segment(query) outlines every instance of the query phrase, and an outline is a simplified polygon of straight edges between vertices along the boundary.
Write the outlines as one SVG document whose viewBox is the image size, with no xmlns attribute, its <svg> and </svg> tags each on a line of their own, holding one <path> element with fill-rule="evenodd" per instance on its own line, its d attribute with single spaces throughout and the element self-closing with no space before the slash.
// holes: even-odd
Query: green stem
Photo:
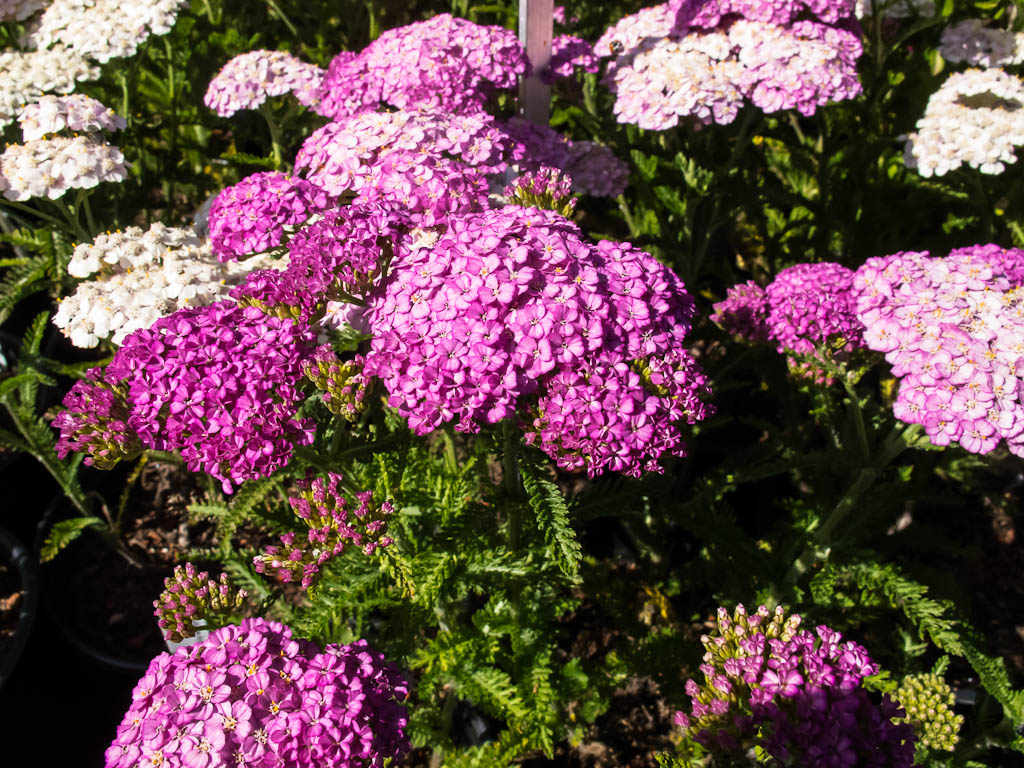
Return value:
<svg viewBox="0 0 1024 768">
<path fill-rule="evenodd" d="M 40 218 L 62 229 L 64 228 L 66 221 L 42 212 L 30 206 L 17 201 L 12 201 L 4 199 L 0 199 L 0 203 Z"/>
<path fill-rule="evenodd" d="M 502 422 L 502 441 L 503 445 L 502 466 L 502 478 L 503 504 L 508 514 L 509 530 L 509 547 L 513 552 L 518 549 L 521 537 L 522 517 L 520 506 L 520 488 L 521 484 L 518 465 L 518 438 L 514 424 L 507 419 Z"/>
<path fill-rule="evenodd" d="M 268 126 L 271 135 L 272 149 L 272 155 L 275 167 L 275 170 L 280 170 L 284 167 L 283 153 L 283 149 L 281 141 L 281 130 L 275 118 L 268 103 L 264 102 L 259 108 L 260 113 L 264 118 Z"/>
<path fill-rule="evenodd" d="M 861 402 L 856 393 L 851 383 L 844 376 L 842 380 L 849 398 L 848 410 L 849 410 L 853 419 L 856 431 L 861 460 L 867 462 L 870 458 L 870 449 L 864 420 L 861 408 Z"/>
<path fill-rule="evenodd" d="M 274 0 L 267 0 L 267 3 L 272 12 L 284 23 L 294 37 L 298 38 L 299 34 L 298 30 L 288 17 L 284 13 L 279 6 Z"/>
<path fill-rule="evenodd" d="M 617 198 L 620 210 L 629 229 L 631 238 L 636 238 L 640 233 L 636 226 L 630 209 L 624 195 L 620 194 Z"/>
</svg>

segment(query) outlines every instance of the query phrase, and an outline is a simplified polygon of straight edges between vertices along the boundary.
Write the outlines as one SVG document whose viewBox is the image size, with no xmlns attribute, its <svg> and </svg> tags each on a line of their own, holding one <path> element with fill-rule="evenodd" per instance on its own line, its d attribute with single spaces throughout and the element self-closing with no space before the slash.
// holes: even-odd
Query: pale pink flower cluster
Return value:
<svg viewBox="0 0 1024 768">
<path fill-rule="evenodd" d="M 59 45 L 49 49 L 23 52 L 11 50 L 0 52 L 0 71 L 3 75 L 0 79 L 0 128 L 12 122 L 25 104 L 34 100 L 46 93 L 69 93 L 75 89 L 79 81 L 99 78 L 99 68 L 92 65 L 83 57 L 72 50 Z"/>
<path fill-rule="evenodd" d="M 955 63 L 963 62 L 975 67 L 1010 66 L 1024 63 L 1024 33 L 986 26 L 981 19 L 968 19 L 948 27 L 943 31 L 941 41 L 941 55 L 947 61 Z"/>
<path fill-rule="evenodd" d="M 930 257 L 928 252 L 903 252 L 866 261 L 853 278 L 857 315 L 866 328 L 864 339 L 869 348 L 884 353 L 901 385 L 892 409 L 899 420 L 922 426 L 933 443 L 942 446 L 957 442 L 971 453 L 988 453 L 1003 442 L 1012 454 L 1024 457 L 1024 406 L 1021 402 L 1024 369 L 1024 251 L 991 245 L 980 245 L 954 250 L 946 257 Z"/>
<path fill-rule="evenodd" d="M 863 50 L 857 35 L 842 27 L 829 25 L 846 17 L 853 10 L 844 3 L 834 7 L 824 2 L 809 3 L 808 8 L 823 21 L 794 20 L 802 4 L 791 2 L 705 2 L 700 8 L 657 6 L 621 20 L 603 35 L 594 48 L 599 54 L 617 57 L 609 66 L 605 81 L 616 94 L 615 111 L 620 122 L 633 123 L 650 130 L 662 130 L 675 126 L 681 118 L 691 117 L 705 124 L 731 122 L 746 101 L 769 113 L 792 108 L 807 116 L 826 103 L 850 99 L 862 92 L 855 65 Z"/>
<path fill-rule="evenodd" d="M 315 107 L 319 102 L 318 92 L 325 74 L 324 70 L 283 51 L 254 50 L 232 58 L 210 82 L 204 98 L 204 103 L 223 117 L 228 117 L 241 110 L 257 109 L 267 98 L 292 93 L 300 103 L 308 107 Z"/>
<path fill-rule="evenodd" d="M 0 0 L 0 21 L 21 21 L 26 19 L 38 11 L 48 6 L 49 0 Z"/>
<path fill-rule="evenodd" d="M 113 131 L 123 129 L 126 125 L 126 121 L 100 102 L 82 94 L 72 94 L 67 96 L 44 96 L 34 103 L 27 105 L 21 112 L 18 119 L 21 126 L 24 141 L 30 141 L 65 129 L 76 132 L 97 132 L 101 130 Z"/>
</svg>

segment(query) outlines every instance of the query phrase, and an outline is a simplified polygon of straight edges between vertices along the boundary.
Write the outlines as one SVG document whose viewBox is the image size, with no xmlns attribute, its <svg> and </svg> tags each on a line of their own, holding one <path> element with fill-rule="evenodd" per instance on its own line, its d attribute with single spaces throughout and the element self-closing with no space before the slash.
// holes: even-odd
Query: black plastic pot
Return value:
<svg viewBox="0 0 1024 768">
<path fill-rule="evenodd" d="M 90 582 L 89 569 L 101 564 L 116 569 L 122 568 L 124 584 L 142 580 L 151 580 L 148 572 L 132 568 L 94 531 L 86 530 L 53 560 L 41 566 L 42 604 L 47 616 L 59 629 L 67 641 L 82 654 L 112 672 L 142 675 L 153 657 L 166 649 L 153 617 L 146 617 L 146 628 L 152 628 L 153 642 L 129 647 L 111 642 L 103 642 L 83 611 L 82 599 L 100 594 L 106 585 Z M 69 516 L 68 506 L 63 496 L 58 496 L 50 505 L 38 527 L 35 549 L 38 553 L 54 523 Z M 154 598 L 159 592 L 158 588 L 153 591 Z"/>
<path fill-rule="evenodd" d="M 11 674 L 26 645 L 37 614 L 38 592 L 36 561 L 28 549 L 15 537 L 5 529 L 0 528 L 0 562 L 8 562 L 15 566 L 19 574 L 21 595 L 18 620 L 13 640 L 6 652 L 0 659 L 0 688 L 4 684 Z"/>
</svg>

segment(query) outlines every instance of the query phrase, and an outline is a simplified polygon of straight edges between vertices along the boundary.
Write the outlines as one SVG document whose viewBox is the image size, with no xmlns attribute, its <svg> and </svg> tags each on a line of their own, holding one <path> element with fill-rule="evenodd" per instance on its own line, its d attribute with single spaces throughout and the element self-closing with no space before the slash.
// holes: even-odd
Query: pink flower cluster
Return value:
<svg viewBox="0 0 1024 768">
<path fill-rule="evenodd" d="M 566 34 L 562 34 L 554 37 L 552 41 L 552 54 L 547 66 L 541 75 L 541 79 L 549 84 L 558 79 L 571 77 L 578 69 L 590 73 L 597 73 L 600 68 L 600 60 L 595 52 L 592 44 L 578 37 Z"/>
<path fill-rule="evenodd" d="M 102 469 L 110 469 L 121 460 L 135 458 L 143 448 L 138 436 L 127 424 L 130 414 L 124 400 L 123 392 L 103 381 L 101 369 L 89 369 L 84 378 L 75 383 L 63 401 L 65 409 L 54 418 L 53 426 L 61 432 L 55 449 L 61 461 L 72 451 L 85 454 L 84 464 Z"/>
<path fill-rule="evenodd" d="M 222 190 L 214 200 L 209 210 L 208 223 L 212 249 L 220 261 L 235 260 L 268 250 L 279 245 L 287 228 L 303 224 L 311 217 L 328 209 L 334 203 L 323 190 L 306 180 L 276 172 L 263 172 L 249 176 L 238 183 Z"/>
<path fill-rule="evenodd" d="M 781 271 L 766 289 L 761 289 L 752 281 L 730 288 L 724 301 L 716 303 L 711 319 L 730 332 L 752 342 L 769 340 L 775 342 L 780 353 L 816 358 L 822 353 L 835 362 L 843 361 L 854 350 L 864 347 L 864 326 L 855 314 L 855 298 L 852 290 L 854 273 L 838 264 L 825 263 L 799 264 Z M 789 365 L 794 372 L 829 381 L 814 366 L 790 356 Z"/>
<path fill-rule="evenodd" d="M 629 172 L 628 165 L 616 157 L 608 147 L 589 141 L 573 141 L 546 126 L 537 125 L 521 118 L 512 118 L 501 126 L 510 143 L 509 163 L 524 171 L 536 171 L 545 166 L 557 168 L 572 179 L 573 190 L 580 194 L 614 197 L 623 192 L 628 182 Z"/>
<path fill-rule="evenodd" d="M 503 195 L 509 202 L 526 207 L 533 207 L 555 211 L 567 217 L 571 216 L 575 208 L 575 198 L 572 192 L 572 183 L 569 177 L 560 173 L 558 169 L 542 165 L 536 172 L 528 172 L 518 177 L 503 189 Z"/>
<path fill-rule="evenodd" d="M 227 768 L 231 766 L 263 766 L 270 768 L 380 768 L 398 759 L 408 750 L 404 701 L 409 689 L 401 674 L 362 640 L 349 645 L 328 644 L 322 651 L 316 644 L 293 638 L 289 627 L 262 619 L 246 619 L 240 625 L 221 628 L 203 642 L 156 656 L 132 693 L 132 702 L 105 757 L 105 768 L 134 768 L 142 764 L 175 768 Z"/>
<path fill-rule="evenodd" d="M 290 259 L 286 270 L 263 270 L 251 273 L 244 284 L 233 290 L 231 296 L 243 304 L 257 306 L 265 311 L 284 317 L 300 318 L 306 323 L 323 315 L 327 302 L 340 300 L 364 303 L 379 274 L 380 263 L 384 253 L 382 244 L 396 229 L 391 216 L 378 206 L 355 204 L 329 212 L 321 219 L 296 233 L 288 243 Z"/>
<path fill-rule="evenodd" d="M 209 83 L 203 102 L 223 117 L 230 117 L 240 110 L 257 109 L 267 98 L 293 93 L 299 102 L 308 107 L 317 108 L 319 90 L 325 74 L 321 68 L 303 61 L 284 51 L 254 50 L 232 58 Z"/>
<path fill-rule="evenodd" d="M 69 449 L 92 449 L 98 431 L 106 428 L 114 440 L 137 441 L 147 448 L 179 451 L 191 471 L 203 471 L 220 479 L 228 494 L 236 483 L 267 476 L 289 462 L 295 444 L 310 444 L 315 426 L 310 420 L 296 421 L 294 416 L 301 399 L 302 363 L 312 351 L 312 332 L 298 328 L 292 320 L 269 317 L 254 307 L 242 308 L 231 302 L 218 302 L 207 306 L 180 310 L 155 322 L 150 328 L 130 334 L 103 373 L 103 382 L 96 376 L 78 382 L 66 399 L 69 416 L 55 425 L 62 430 L 57 451 L 63 456 Z M 77 416 L 90 402 L 103 406 L 98 423 L 87 415 Z M 106 391 L 118 392 L 115 403 L 107 403 Z M 120 421 L 118 408 L 123 409 L 128 418 Z M 111 428 L 102 419 L 113 419 Z"/>
<path fill-rule="evenodd" d="M 126 121 L 100 102 L 82 94 L 71 94 L 66 96 L 46 95 L 27 105 L 22 109 L 18 117 L 24 141 L 28 142 L 65 129 L 72 132 L 94 133 L 103 130 L 112 131 L 125 129 Z"/>
<path fill-rule="evenodd" d="M 894 408 L 897 419 L 922 426 L 934 444 L 942 446 L 955 442 L 971 453 L 989 453 L 1003 441 L 1012 454 L 1024 457 L 1024 406 L 1021 401 L 1024 352 L 1024 250 L 1006 250 L 996 245 L 980 245 L 954 250 L 945 257 L 930 257 L 927 252 L 905 252 L 868 260 L 856 273 L 854 284 L 857 315 L 866 327 L 864 337 L 868 348 L 884 353 L 894 376 L 901 380 Z"/>
<path fill-rule="evenodd" d="M 381 379 L 390 394 L 389 401 L 420 435 L 454 419 L 457 429 L 471 432 L 528 410 L 530 436 L 564 468 L 586 468 L 592 475 L 610 469 L 633 474 L 656 468 L 661 454 L 682 452 L 677 420 L 699 421 L 708 412 L 699 398 L 707 393 L 706 380 L 680 346 L 689 329 L 695 306 L 677 277 L 649 255 L 631 246 L 604 241 L 594 246 L 585 242 L 577 228 L 563 217 L 548 211 L 511 207 L 449 218 L 446 229 L 432 246 L 396 239 L 390 277 L 369 303 L 367 315 L 373 336 L 364 371 Z"/>
<path fill-rule="evenodd" d="M 746 101 L 767 112 L 794 109 L 807 116 L 828 102 L 853 98 L 861 92 L 855 63 L 863 51 L 858 36 L 843 25 L 849 20 L 852 3 L 746 1 L 735 2 L 707 0 L 655 6 L 619 21 L 600 38 L 594 48 L 599 55 L 617 57 L 609 66 L 605 81 L 616 94 L 615 111 L 620 122 L 634 123 L 646 129 L 662 130 L 675 126 L 683 116 L 705 123 L 730 124 Z M 804 9 L 815 19 L 801 17 Z"/>
<path fill-rule="evenodd" d="M 700 667 L 705 683 L 688 680 L 686 690 L 691 699 L 691 714 L 677 712 L 673 721 L 714 755 L 737 759 L 756 747 L 784 764 L 830 768 L 911 768 L 914 756 L 914 735 L 911 725 L 892 722 L 905 713 L 886 695 L 878 707 L 861 685 L 864 678 L 879 671 L 863 647 L 851 641 L 843 642 L 841 634 L 821 624 L 814 633 L 799 629 L 800 616 L 786 617 L 780 606 L 773 615 L 763 606 L 750 616 L 740 604 L 731 618 L 724 608 L 718 610 L 718 626 L 714 632 L 701 638 L 705 653 Z"/>
<path fill-rule="evenodd" d="M 484 104 L 495 89 L 515 88 L 519 77 L 527 72 L 528 64 L 523 48 L 515 34 L 501 27 L 477 25 L 449 14 L 441 14 L 429 20 L 386 31 L 360 53 L 342 52 L 331 63 L 321 88 L 318 112 L 335 120 L 364 112 L 374 112 L 382 104 L 403 109 L 421 109 L 453 114 L 466 114 L 482 111 Z"/>
<path fill-rule="evenodd" d="M 388 547 L 393 540 L 386 535 L 388 518 L 394 510 L 389 502 L 375 503 L 372 491 L 353 493 L 357 503 L 351 510 L 339 487 L 343 480 L 341 475 L 329 473 L 326 478 L 307 479 L 299 482 L 300 496 L 289 498 L 289 502 L 298 517 L 306 523 L 308 530 L 304 536 L 292 531 L 281 536 L 282 546 L 268 546 L 265 553 L 252 559 L 255 570 L 260 573 L 273 572 L 284 582 L 299 581 L 304 589 L 309 589 L 319 578 L 320 568 L 328 561 L 342 554 L 347 542 L 369 555 L 374 553 L 378 547 Z"/>
<path fill-rule="evenodd" d="M 343 361 L 337 357 L 330 345 L 324 345 L 317 348 L 313 356 L 304 363 L 304 373 L 323 394 L 323 400 L 330 411 L 354 422 L 366 407 L 364 401 L 368 387 L 368 381 L 363 372 L 364 359 L 362 355 L 356 354 L 349 360 Z"/>
<path fill-rule="evenodd" d="M 207 571 L 197 572 L 192 563 L 175 566 L 173 576 L 165 579 L 165 589 L 153 604 L 158 624 L 169 642 L 178 642 L 196 635 L 196 621 L 209 628 L 222 625 L 228 620 L 232 611 L 240 607 L 247 594 L 245 590 L 232 590 L 227 574 L 222 573 L 219 581 L 211 580 Z"/>
<path fill-rule="evenodd" d="M 372 185 L 376 167 L 392 153 L 415 153 L 456 160 L 490 174 L 503 170 L 508 140 L 489 115 L 481 112 L 463 116 L 411 111 L 367 113 L 330 123 L 314 132 L 303 144 L 296 158 L 295 172 L 303 172 L 306 178 L 333 196 L 349 190 L 359 192 Z"/>
</svg>

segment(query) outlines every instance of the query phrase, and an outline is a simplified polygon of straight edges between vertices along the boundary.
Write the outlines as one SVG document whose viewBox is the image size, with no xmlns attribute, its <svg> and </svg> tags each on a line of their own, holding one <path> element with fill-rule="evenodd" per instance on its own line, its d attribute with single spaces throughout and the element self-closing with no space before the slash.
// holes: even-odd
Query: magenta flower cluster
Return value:
<svg viewBox="0 0 1024 768">
<path fill-rule="evenodd" d="M 677 712 L 673 721 L 713 754 L 739 758 L 756 746 L 782 764 L 831 768 L 911 768 L 914 757 L 914 733 L 909 724 L 892 722 L 905 714 L 887 695 L 877 705 L 862 685 L 863 679 L 879 670 L 864 648 L 822 624 L 812 632 L 799 629 L 800 616 L 786 616 L 780 606 L 773 615 L 763 606 L 750 616 L 740 604 L 732 616 L 723 608 L 719 608 L 716 631 L 701 638 L 705 653 L 700 667 L 705 682 L 687 681 L 686 690 L 691 699 L 691 713 Z"/>
<path fill-rule="evenodd" d="M 942 446 L 956 442 L 972 453 L 989 453 L 1003 442 L 1012 454 L 1024 457 L 1024 407 L 1021 402 L 1021 381 L 1024 371 L 1024 250 L 979 245 L 954 250 L 945 257 L 930 257 L 927 252 L 904 252 L 869 260 L 857 271 L 854 283 L 857 315 L 866 327 L 864 338 L 868 348 L 884 353 L 901 385 L 893 407 L 895 416 L 906 423 L 921 424 L 933 443 Z"/>
<path fill-rule="evenodd" d="M 697 27 L 707 29 L 717 27 L 732 17 L 779 25 L 791 24 L 800 17 L 815 17 L 828 24 L 834 24 L 854 17 L 856 0 L 669 0 L 667 4 L 675 15 L 674 21 L 678 27 Z"/>
<path fill-rule="evenodd" d="M 573 35 L 562 34 L 554 37 L 552 41 L 552 50 L 551 57 L 547 66 L 541 74 L 541 79 L 545 82 L 550 84 L 559 79 L 571 77 L 577 70 L 596 74 L 600 68 L 600 59 L 594 51 L 593 45 L 589 42 Z"/>
<path fill-rule="evenodd" d="M 400 758 L 407 750 L 405 699 L 409 688 L 401 674 L 363 640 L 347 645 L 328 644 L 322 651 L 316 644 L 294 638 L 286 625 L 261 619 L 246 619 L 240 625 L 221 628 L 203 642 L 156 656 L 132 693 L 132 702 L 105 757 L 105 768 L 135 768 L 141 764 L 174 768 L 230 768 L 236 766 L 307 768 L 380 768 Z"/>
<path fill-rule="evenodd" d="M 627 244 L 585 242 L 575 225 L 553 212 L 512 207 L 451 218 L 432 246 L 413 240 L 396 240 L 390 278 L 370 302 L 367 315 L 373 335 L 363 371 L 381 379 L 390 394 L 389 403 L 422 435 L 450 421 L 467 433 L 527 412 L 530 437 L 567 469 L 586 468 L 593 476 L 608 468 L 632 474 L 657 468 L 662 453 L 682 453 L 677 421 L 703 419 L 708 409 L 699 399 L 707 393 L 706 380 L 681 347 L 696 309 L 679 278 L 649 255 Z"/>
<path fill-rule="evenodd" d="M 279 246 L 286 228 L 302 225 L 311 217 L 328 209 L 334 203 L 323 190 L 306 180 L 276 172 L 263 172 L 249 176 L 238 183 L 222 190 L 214 200 L 209 210 L 208 223 L 212 249 L 220 261 L 239 259 Z"/>
<path fill-rule="evenodd" d="M 497 26 L 483 26 L 446 14 L 440 14 L 429 20 L 386 31 L 360 53 L 342 52 L 332 61 L 321 87 L 319 113 L 336 120 L 365 112 L 375 112 L 382 104 L 404 110 L 420 109 L 451 114 L 468 114 L 482 111 L 486 101 L 496 89 L 510 89 L 516 86 L 519 77 L 527 72 L 528 64 L 523 47 L 514 33 Z"/>
<path fill-rule="evenodd" d="M 319 477 L 299 482 L 300 496 L 288 498 L 294 512 L 309 527 L 304 535 L 294 532 L 289 532 L 281 536 L 281 546 L 268 546 L 265 553 L 254 558 L 252 564 L 258 573 L 272 572 L 284 582 L 298 581 L 305 590 L 314 585 L 319 578 L 321 566 L 343 553 L 347 543 L 360 549 L 367 555 L 373 554 L 379 547 L 388 547 L 393 540 L 386 535 L 388 518 L 394 510 L 389 502 L 375 503 L 372 490 L 352 494 L 358 504 L 350 505 L 339 488 L 344 477 L 330 472 L 326 479 Z"/>
<path fill-rule="evenodd" d="M 375 283 L 384 251 L 381 242 L 394 232 L 396 226 L 390 215 L 378 206 L 353 204 L 327 213 L 323 218 L 298 232 L 288 241 L 289 263 L 285 270 L 262 270 L 251 273 L 245 283 L 232 291 L 232 297 L 244 304 L 252 304 L 276 315 L 299 318 L 308 322 L 323 315 L 328 301 L 341 300 L 364 304 Z"/>
<path fill-rule="evenodd" d="M 799 264 L 781 271 L 765 290 L 751 281 L 730 288 L 724 301 L 716 303 L 711 319 L 730 332 L 752 342 L 769 340 L 775 342 L 779 353 L 789 355 L 790 369 L 821 379 L 820 373 L 805 358 L 822 359 L 822 354 L 833 362 L 843 362 L 853 350 L 864 348 L 864 326 L 855 314 L 855 298 L 852 290 L 854 273 L 839 264 L 824 262 L 809 264 Z"/>
<path fill-rule="evenodd" d="M 100 469 L 110 469 L 123 459 L 132 459 L 140 453 L 143 446 L 138 436 L 128 424 L 130 414 L 124 400 L 123 392 L 104 381 L 100 369 L 90 369 L 84 378 L 75 383 L 63 401 L 65 409 L 54 418 L 53 426 L 60 431 L 56 447 L 57 456 L 62 460 L 72 451 L 85 454 L 84 464 Z"/>
<path fill-rule="evenodd" d="M 300 386 L 303 376 L 302 365 L 313 349 L 311 331 L 299 328 L 292 320 L 269 317 L 255 307 L 240 307 L 231 302 L 219 302 L 207 306 L 180 310 L 127 337 L 103 373 L 103 382 L 96 377 L 78 382 L 65 403 L 74 408 L 86 396 L 104 403 L 102 391 L 116 388 L 123 400 L 127 427 L 144 448 L 179 451 L 190 470 L 206 472 L 221 480 L 226 492 L 231 493 L 234 484 L 266 476 L 289 462 L 295 445 L 311 443 L 315 425 L 309 420 L 295 420 L 296 409 L 303 398 Z M 69 417 L 56 426 L 62 430 L 57 449 L 62 455 L 72 448 L 89 447 L 92 443 L 73 430 L 81 422 L 87 436 L 95 433 L 96 425 Z"/>
</svg>

